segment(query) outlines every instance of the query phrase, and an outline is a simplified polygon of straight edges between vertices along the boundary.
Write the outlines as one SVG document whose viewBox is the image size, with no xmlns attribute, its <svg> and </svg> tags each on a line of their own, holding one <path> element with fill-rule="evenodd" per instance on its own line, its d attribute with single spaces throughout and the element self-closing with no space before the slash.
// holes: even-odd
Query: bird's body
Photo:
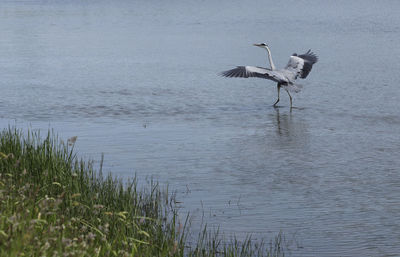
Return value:
<svg viewBox="0 0 400 257">
<path fill-rule="evenodd" d="M 290 57 L 289 61 L 285 68 L 281 69 L 276 69 L 274 64 L 272 60 L 271 52 L 267 45 L 263 43 L 264 44 L 253 44 L 256 46 L 264 48 L 268 51 L 268 57 L 270 64 L 270 68 L 259 67 L 253 66 L 238 66 L 235 68 L 221 73 L 222 76 L 229 77 L 240 77 L 244 78 L 255 77 L 267 79 L 277 82 L 278 94 L 278 98 L 274 105 L 275 106 L 279 101 L 279 97 L 280 87 L 284 88 L 287 92 L 290 98 L 291 108 L 292 106 L 292 98 L 289 92 L 298 92 L 302 89 L 300 85 L 295 84 L 295 82 L 299 77 L 303 79 L 307 77 L 311 70 L 313 65 L 318 61 L 318 57 L 309 49 L 305 54 L 300 55 L 294 54 Z"/>
</svg>

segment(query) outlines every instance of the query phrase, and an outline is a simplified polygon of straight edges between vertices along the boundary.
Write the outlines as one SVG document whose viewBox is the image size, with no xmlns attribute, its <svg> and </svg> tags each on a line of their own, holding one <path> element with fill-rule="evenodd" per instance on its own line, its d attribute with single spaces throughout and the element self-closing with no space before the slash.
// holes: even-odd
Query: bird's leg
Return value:
<svg viewBox="0 0 400 257">
<path fill-rule="evenodd" d="M 278 94 L 278 98 L 274 104 L 273 106 L 276 107 L 276 105 L 280 100 L 280 87 L 281 87 L 278 83 L 277 88 Z"/>
<path fill-rule="evenodd" d="M 292 98 L 288 90 L 286 89 L 285 89 L 289 96 L 290 100 L 290 108 L 292 108 Z"/>
</svg>

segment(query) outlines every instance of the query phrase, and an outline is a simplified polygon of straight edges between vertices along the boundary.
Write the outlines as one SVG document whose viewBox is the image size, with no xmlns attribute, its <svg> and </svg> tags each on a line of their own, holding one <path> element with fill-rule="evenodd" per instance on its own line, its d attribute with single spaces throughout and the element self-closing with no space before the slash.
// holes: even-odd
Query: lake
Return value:
<svg viewBox="0 0 400 257">
<path fill-rule="evenodd" d="M 2 1 L 0 11 L 0 124 L 2 128 L 15 125 L 19 128 L 45 131 L 52 128 L 63 140 L 77 135 L 76 149 L 79 156 L 99 160 L 104 152 L 104 170 L 124 179 L 137 176 L 142 183 L 153 178 L 177 193 L 183 213 L 192 213 L 194 231 L 203 217 L 210 226 L 219 227 L 228 238 L 234 234 L 241 239 L 250 233 L 256 238 L 272 239 L 281 230 L 290 244 L 289 256 L 398 256 L 400 252 L 400 72 L 400 28 L 400 1 L 314 1 L 308 0 L 286 1 L 133 1 L 33 1 Z M 294 97 L 294 108 L 291 112 L 286 92 L 282 92 L 278 109 L 271 106 L 276 101 L 276 86 L 274 82 L 260 79 L 228 79 L 217 75 L 222 71 L 241 65 L 268 66 L 266 51 L 251 45 L 263 42 L 269 43 L 276 67 L 284 67 L 292 53 L 302 54 L 310 48 L 319 56 L 319 60 L 306 80 L 299 81 L 305 89 Z"/>
</svg>

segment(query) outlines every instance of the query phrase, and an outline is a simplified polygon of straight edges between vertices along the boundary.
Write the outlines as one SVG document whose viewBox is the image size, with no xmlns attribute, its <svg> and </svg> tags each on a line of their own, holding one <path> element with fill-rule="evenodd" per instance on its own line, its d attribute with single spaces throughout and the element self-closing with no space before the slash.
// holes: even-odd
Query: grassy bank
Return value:
<svg viewBox="0 0 400 257">
<path fill-rule="evenodd" d="M 91 163 L 78 159 L 73 150 L 73 144 L 64 143 L 51 133 L 44 136 L 30 132 L 26 135 L 16 129 L 8 129 L 0 132 L 0 256 L 212 256 L 284 256 L 279 235 L 272 244 L 254 243 L 249 239 L 242 243 L 232 239 L 227 243 L 216 233 L 208 232 L 205 228 L 201 235 L 195 237 L 197 241 L 188 243 L 187 237 L 189 229 L 186 216 L 178 218 L 177 210 L 174 205 L 174 196 L 163 190 L 155 183 L 149 184 L 147 188 L 139 188 L 135 180 L 124 183 L 110 176 L 102 177 L 101 171 L 95 171 Z"/>
</svg>

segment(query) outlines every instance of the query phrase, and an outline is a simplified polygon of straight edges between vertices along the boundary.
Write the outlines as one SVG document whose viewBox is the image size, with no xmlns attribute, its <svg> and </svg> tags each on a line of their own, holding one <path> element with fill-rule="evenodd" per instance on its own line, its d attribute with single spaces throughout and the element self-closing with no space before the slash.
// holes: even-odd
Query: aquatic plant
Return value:
<svg viewBox="0 0 400 257">
<path fill-rule="evenodd" d="M 111 175 L 103 176 L 101 166 L 99 171 L 94 171 L 93 162 L 79 159 L 74 152 L 75 137 L 65 143 L 49 131 L 42 141 L 40 132 L 29 132 L 25 134 L 16 128 L 9 128 L 0 132 L 0 256 L 284 256 L 281 234 L 269 247 L 262 242 L 255 243 L 249 238 L 243 242 L 233 239 L 229 241 L 223 240 L 218 231 L 210 232 L 206 225 L 193 243 L 186 238 L 189 232 L 189 216 L 180 219 L 175 203 L 175 194 L 168 193 L 168 188 L 161 189 L 157 182 L 149 182 L 148 187 L 139 188 L 136 178 L 124 183 Z"/>
</svg>

